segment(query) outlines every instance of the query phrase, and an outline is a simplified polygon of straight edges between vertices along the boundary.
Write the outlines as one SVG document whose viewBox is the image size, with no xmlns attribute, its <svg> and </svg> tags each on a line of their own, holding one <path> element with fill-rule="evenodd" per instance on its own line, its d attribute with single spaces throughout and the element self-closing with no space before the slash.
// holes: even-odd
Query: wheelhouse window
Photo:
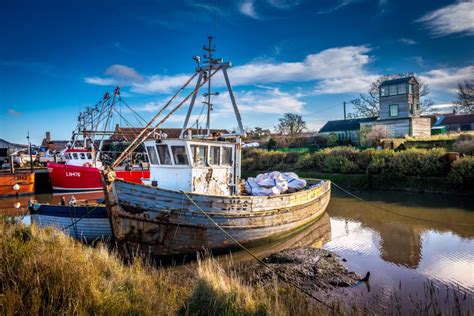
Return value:
<svg viewBox="0 0 474 316">
<path fill-rule="evenodd" d="M 85 154 L 84 153 L 80 153 L 80 158 L 85 160 L 86 158 Z"/>
<path fill-rule="evenodd" d="M 155 146 L 146 146 L 146 148 L 148 155 L 150 163 L 155 165 L 159 164 L 155 148 L 153 147 Z"/>
<path fill-rule="evenodd" d="M 398 104 L 393 104 L 395 105 L 390 105 L 389 107 L 390 113 L 390 117 L 395 117 L 399 115 L 399 108 Z"/>
<path fill-rule="evenodd" d="M 397 95 L 397 85 L 390 85 L 389 88 L 389 94 L 390 96 Z"/>
<path fill-rule="evenodd" d="M 220 149 L 222 149 L 218 146 L 211 146 L 210 148 L 209 163 L 212 165 L 219 165 L 220 163 Z"/>
<path fill-rule="evenodd" d="M 407 93 L 406 84 L 399 84 L 398 87 L 398 94 L 405 94 Z"/>
<path fill-rule="evenodd" d="M 156 145 L 157 150 L 158 152 L 159 160 L 161 164 L 162 165 L 172 165 L 172 162 L 169 150 L 167 145 Z"/>
<path fill-rule="evenodd" d="M 191 149 L 193 157 L 194 165 L 203 166 L 207 165 L 207 146 L 199 145 L 191 145 Z"/>
<path fill-rule="evenodd" d="M 189 163 L 188 156 L 187 158 L 186 150 L 185 146 L 171 146 L 172 156 L 173 154 L 174 163 L 177 165 L 188 165 Z"/>
<path fill-rule="evenodd" d="M 92 154 L 91 153 L 87 153 L 87 157 L 88 159 L 92 159 Z"/>
<path fill-rule="evenodd" d="M 232 163 L 232 148 L 228 147 L 222 147 L 222 165 L 231 165 Z"/>
<path fill-rule="evenodd" d="M 388 86 L 383 86 L 382 88 L 381 86 L 380 92 L 380 96 L 385 97 L 383 96 L 388 96 Z"/>
<path fill-rule="evenodd" d="M 77 160 L 78 158 L 78 157 L 77 153 L 73 153 L 72 156 L 73 154 L 73 158 Z"/>
</svg>

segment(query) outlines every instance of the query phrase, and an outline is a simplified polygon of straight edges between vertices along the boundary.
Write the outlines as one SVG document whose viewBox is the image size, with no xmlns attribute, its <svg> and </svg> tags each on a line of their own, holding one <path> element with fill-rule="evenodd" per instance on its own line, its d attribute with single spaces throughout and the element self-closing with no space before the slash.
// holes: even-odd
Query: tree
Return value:
<svg viewBox="0 0 474 316">
<path fill-rule="evenodd" d="M 260 127 L 255 127 L 253 130 L 248 128 L 247 133 L 249 139 L 257 140 L 268 137 L 270 134 L 270 130 L 261 128 Z"/>
<path fill-rule="evenodd" d="M 301 115 L 289 113 L 285 113 L 283 118 L 280 118 L 279 121 L 278 125 L 275 127 L 277 131 L 284 135 L 288 135 L 293 138 L 302 132 L 306 129 L 306 122 L 303 120 Z"/>
<path fill-rule="evenodd" d="M 363 94 L 360 94 L 360 98 L 351 101 L 354 111 L 354 112 L 349 113 L 348 117 L 351 118 L 378 116 L 380 108 L 379 101 L 379 86 L 383 81 L 405 77 L 413 75 L 413 74 L 402 74 L 389 75 L 380 77 L 372 83 L 367 93 Z M 433 100 L 428 97 L 430 92 L 428 84 L 418 77 L 414 75 L 420 86 L 420 112 L 425 113 L 429 112 L 430 107 L 434 104 Z"/>
<path fill-rule="evenodd" d="M 464 83 L 458 83 L 457 98 L 455 102 L 459 111 L 459 112 L 466 113 L 474 113 L 474 81 L 470 80 L 471 81 L 464 81 Z"/>
<path fill-rule="evenodd" d="M 366 139 L 369 145 L 377 145 L 380 140 L 388 137 L 389 133 L 387 129 L 384 125 L 374 125 L 367 134 Z"/>
</svg>

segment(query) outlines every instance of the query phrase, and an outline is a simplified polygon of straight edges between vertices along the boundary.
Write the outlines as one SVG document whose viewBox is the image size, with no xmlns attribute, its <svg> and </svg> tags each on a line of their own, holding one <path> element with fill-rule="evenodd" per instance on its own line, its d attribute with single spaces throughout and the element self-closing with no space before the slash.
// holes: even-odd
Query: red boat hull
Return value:
<svg viewBox="0 0 474 316">
<path fill-rule="evenodd" d="M 100 169 L 93 167 L 76 166 L 57 163 L 48 163 L 48 171 L 52 186 L 54 191 L 87 191 L 102 190 L 103 187 L 101 178 Z M 149 178 L 149 170 L 138 170 L 126 171 L 122 170 L 120 171 L 116 171 L 116 177 L 131 182 L 138 183 L 142 183 L 141 178 Z"/>
</svg>

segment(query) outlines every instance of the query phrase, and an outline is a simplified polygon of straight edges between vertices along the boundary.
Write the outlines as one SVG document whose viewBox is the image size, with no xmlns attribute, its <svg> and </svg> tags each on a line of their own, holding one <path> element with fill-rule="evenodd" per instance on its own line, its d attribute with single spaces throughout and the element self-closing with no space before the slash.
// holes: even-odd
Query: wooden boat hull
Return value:
<svg viewBox="0 0 474 316">
<path fill-rule="evenodd" d="M 20 173 L 16 173 L 12 174 L 10 173 L 0 174 L 0 196 L 4 196 L 23 195 L 32 194 L 34 193 L 35 179 L 35 172 L 22 172 Z M 14 187 L 17 183 L 19 187 L 19 190 L 15 190 Z"/>
<path fill-rule="evenodd" d="M 204 249 L 218 251 L 237 248 L 237 244 L 230 239 L 221 231 L 194 205 L 180 192 L 146 186 L 115 179 L 111 184 L 105 186 L 106 201 L 109 208 L 113 233 L 116 240 L 134 248 L 138 247 L 145 253 L 158 256 L 171 255 L 193 254 Z M 241 243 L 248 246 L 279 239 L 303 228 L 317 220 L 325 211 L 330 199 L 330 181 L 321 181 L 320 183 L 306 190 L 277 196 L 216 196 L 188 193 L 191 198 L 220 226 Z"/>
<path fill-rule="evenodd" d="M 53 227 L 64 230 L 64 232 L 71 236 L 80 240 L 91 241 L 99 239 L 106 239 L 111 238 L 112 233 L 106 207 L 103 205 L 98 205 L 76 206 L 77 207 L 34 203 L 29 206 L 32 222 L 40 227 Z"/>
<path fill-rule="evenodd" d="M 102 190 L 103 188 L 100 171 L 98 168 L 92 167 L 68 165 L 59 163 L 48 163 L 48 171 L 53 189 L 55 191 L 87 191 Z M 116 172 L 118 177 L 130 182 L 141 183 L 141 178 L 149 178 L 149 170 L 132 170 L 130 171 L 120 170 Z"/>
</svg>

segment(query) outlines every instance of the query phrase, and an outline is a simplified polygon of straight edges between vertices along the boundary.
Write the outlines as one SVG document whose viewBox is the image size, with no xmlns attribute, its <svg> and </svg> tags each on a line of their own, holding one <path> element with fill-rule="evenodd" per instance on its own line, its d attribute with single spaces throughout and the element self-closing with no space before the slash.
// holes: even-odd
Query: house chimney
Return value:
<svg viewBox="0 0 474 316">
<path fill-rule="evenodd" d="M 50 132 L 48 131 L 47 130 L 45 138 L 47 141 L 48 142 L 52 141 L 51 140 Z"/>
</svg>

